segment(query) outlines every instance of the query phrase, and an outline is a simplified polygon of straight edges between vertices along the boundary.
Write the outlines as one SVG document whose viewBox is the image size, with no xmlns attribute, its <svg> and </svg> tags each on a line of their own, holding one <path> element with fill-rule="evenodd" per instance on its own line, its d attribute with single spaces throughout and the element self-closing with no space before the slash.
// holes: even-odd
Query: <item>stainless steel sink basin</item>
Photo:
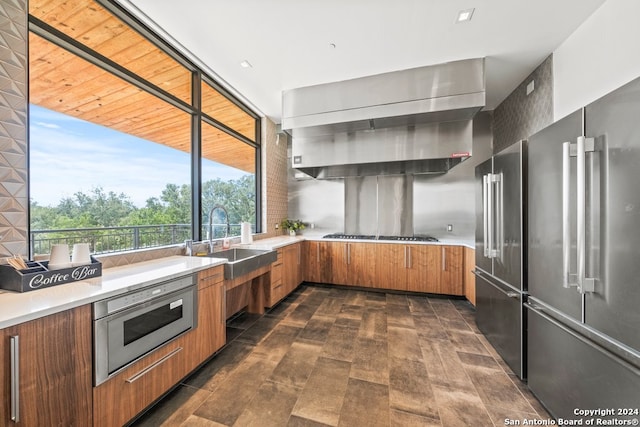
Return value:
<svg viewBox="0 0 640 427">
<path fill-rule="evenodd" d="M 277 252 L 272 250 L 261 250 L 253 249 L 236 248 L 208 254 L 207 256 L 213 258 L 220 258 L 227 259 L 227 263 L 224 264 L 224 275 L 225 279 L 233 279 L 273 263 L 277 258 Z"/>
</svg>

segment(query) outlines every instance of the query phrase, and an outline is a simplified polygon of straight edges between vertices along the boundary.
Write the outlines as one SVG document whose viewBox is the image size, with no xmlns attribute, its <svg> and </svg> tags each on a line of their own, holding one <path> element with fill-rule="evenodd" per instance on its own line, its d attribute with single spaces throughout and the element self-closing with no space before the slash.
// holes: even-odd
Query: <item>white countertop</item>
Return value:
<svg viewBox="0 0 640 427">
<path fill-rule="evenodd" d="M 182 276 L 225 263 L 224 259 L 201 257 L 174 256 L 123 266 L 104 269 L 101 277 L 51 287 L 22 293 L 0 290 L 0 329 L 83 305 Z M 254 241 L 250 244 L 234 244 L 233 247 L 256 249 L 273 250 L 302 241 L 328 241 L 378 243 L 445 245 L 465 246 L 474 249 L 475 245 L 471 242 L 448 239 L 437 242 L 425 242 L 399 241 L 326 239 L 319 235 L 300 235 L 293 237 L 286 235 Z"/>
<path fill-rule="evenodd" d="M 464 246 L 475 250 L 475 242 L 464 239 L 452 237 L 445 239 L 441 239 L 437 242 L 413 241 L 387 240 L 355 239 L 340 239 L 324 238 L 322 234 L 315 234 L 308 234 L 298 235 L 294 237 L 286 236 L 257 240 L 250 244 L 242 244 L 234 245 L 234 247 L 240 247 L 252 249 L 260 249 L 271 250 L 302 241 L 327 241 L 371 243 L 384 243 L 407 244 L 441 245 Z"/>
<path fill-rule="evenodd" d="M 59 312 L 164 281 L 189 274 L 218 265 L 223 264 L 224 260 L 205 257 L 172 256 L 155 260 L 137 263 L 125 266 L 103 269 L 102 276 L 95 278 L 22 293 L 0 290 L 0 329 Z"/>
<path fill-rule="evenodd" d="M 249 244 L 236 244 L 232 247 L 237 247 L 251 249 L 274 250 L 279 248 L 285 246 L 306 240 L 304 236 L 300 235 L 293 237 L 284 235 L 276 237 L 256 240 Z"/>
</svg>

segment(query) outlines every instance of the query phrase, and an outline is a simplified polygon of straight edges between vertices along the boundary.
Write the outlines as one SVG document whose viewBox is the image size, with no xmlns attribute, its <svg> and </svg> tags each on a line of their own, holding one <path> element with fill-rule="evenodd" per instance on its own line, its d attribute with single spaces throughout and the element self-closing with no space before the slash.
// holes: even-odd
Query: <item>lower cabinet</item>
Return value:
<svg viewBox="0 0 640 427">
<path fill-rule="evenodd" d="M 2 384 L 2 401 L 0 405 L 0 425 L 6 426 L 13 425 L 12 417 L 17 417 L 16 426 L 88 426 L 92 424 L 92 322 L 90 304 L 0 330 L 2 340 L 0 344 L 0 384 Z M 12 370 L 18 387 L 12 387 Z"/>
<path fill-rule="evenodd" d="M 191 351 L 193 360 L 192 363 L 194 369 L 226 344 L 225 282 L 224 284 L 224 269 L 222 265 L 199 272 L 198 277 L 198 327 L 191 334 L 190 340 L 193 344 L 193 348 Z"/>
<path fill-rule="evenodd" d="M 302 242 L 300 242 L 277 249 L 278 256 L 276 261 L 271 266 L 271 274 L 269 286 L 265 287 L 265 306 L 272 307 L 295 289 L 303 280 L 303 249 Z"/>
<path fill-rule="evenodd" d="M 464 258 L 464 254 L 463 247 L 459 246 L 441 246 L 442 260 L 441 258 L 442 271 L 440 283 L 440 286 L 437 293 L 460 296 L 464 296 L 464 278 L 463 274 Z"/>
<path fill-rule="evenodd" d="M 94 427 L 102 426 L 106 427 L 121 426 L 133 418 L 170 389 L 223 346 L 226 341 L 226 327 L 224 278 L 223 267 L 219 266 L 198 273 L 198 325 L 195 329 L 170 342 L 134 363 L 112 378 L 93 389 Z"/>
<path fill-rule="evenodd" d="M 305 266 L 305 279 L 311 282 L 417 292 L 453 295 L 464 295 L 464 283 L 463 268 L 464 264 L 463 247 L 459 246 L 414 244 L 319 241 L 306 241 L 307 259 Z"/>
<path fill-rule="evenodd" d="M 476 296 L 475 275 L 472 273 L 475 268 L 475 250 L 467 247 L 464 247 L 464 290 L 465 296 L 475 307 L 476 303 Z"/>
<path fill-rule="evenodd" d="M 134 417 L 176 384 L 188 373 L 193 362 L 190 356 L 189 334 L 185 334 L 136 362 L 111 379 L 94 388 L 93 399 L 94 405 L 94 426 L 114 427 L 123 425 Z"/>
</svg>

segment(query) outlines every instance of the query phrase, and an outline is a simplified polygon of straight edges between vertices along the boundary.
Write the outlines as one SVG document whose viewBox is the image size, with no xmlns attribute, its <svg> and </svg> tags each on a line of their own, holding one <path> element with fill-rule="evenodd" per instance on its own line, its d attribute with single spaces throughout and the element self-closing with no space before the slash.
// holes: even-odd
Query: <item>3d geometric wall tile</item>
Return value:
<svg viewBox="0 0 640 427">
<path fill-rule="evenodd" d="M 27 137 L 28 133 L 27 122 L 27 84 L 28 80 L 27 61 L 27 40 L 28 36 L 27 23 L 27 7 L 26 0 L 1 0 L 0 5 L 0 258 L 14 254 L 28 255 L 28 228 Z"/>
</svg>

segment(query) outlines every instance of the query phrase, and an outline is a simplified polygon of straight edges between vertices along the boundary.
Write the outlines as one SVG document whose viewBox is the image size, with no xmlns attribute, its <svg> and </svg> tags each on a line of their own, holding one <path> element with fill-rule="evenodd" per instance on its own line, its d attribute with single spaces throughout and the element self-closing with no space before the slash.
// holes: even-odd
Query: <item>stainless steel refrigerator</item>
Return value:
<svg viewBox="0 0 640 427">
<path fill-rule="evenodd" d="M 518 141 L 476 167 L 476 266 L 474 272 L 476 276 L 476 320 L 478 327 L 513 371 L 521 378 L 526 377 L 525 360 L 525 343 L 523 331 L 526 322 L 523 304 L 526 295 L 525 254 L 525 223 L 524 218 L 526 202 L 524 190 L 527 159 L 525 141 Z"/>
<path fill-rule="evenodd" d="M 614 409 L 615 415 L 604 418 L 637 419 L 640 406 L 640 78 L 601 98 L 530 137 L 528 147 L 529 168 L 528 193 L 528 301 L 525 305 L 528 316 L 528 385 L 555 418 L 581 419 L 574 411 L 584 409 Z"/>
</svg>

